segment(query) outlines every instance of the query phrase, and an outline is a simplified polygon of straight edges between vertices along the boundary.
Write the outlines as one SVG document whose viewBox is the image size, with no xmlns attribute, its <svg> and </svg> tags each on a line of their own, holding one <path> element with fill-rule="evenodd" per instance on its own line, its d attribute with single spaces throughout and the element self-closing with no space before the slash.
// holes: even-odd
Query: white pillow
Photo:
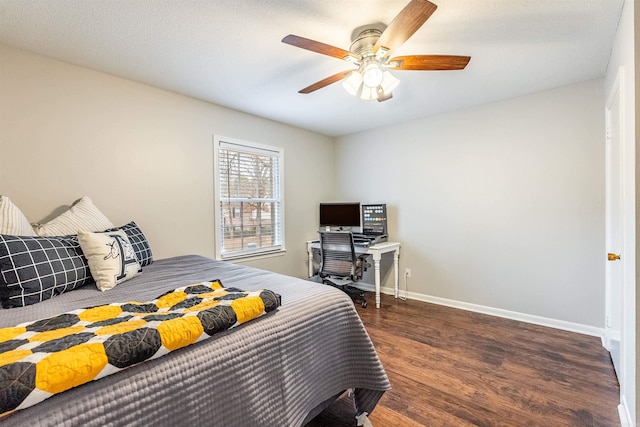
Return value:
<svg viewBox="0 0 640 427">
<path fill-rule="evenodd" d="M 19 236 L 37 236 L 28 220 L 18 207 L 12 203 L 8 197 L 0 195 L 0 234 Z"/>
<path fill-rule="evenodd" d="M 88 261 L 89 268 L 98 288 L 102 291 L 106 291 L 127 280 L 139 274 L 142 270 L 132 246 L 125 232 L 121 230 L 111 232 L 97 233 L 78 231 L 78 241 L 83 252 Z"/>
<path fill-rule="evenodd" d="M 75 202 L 69 209 L 50 221 L 44 224 L 32 224 L 38 236 L 52 236 L 75 235 L 80 230 L 98 232 L 115 227 L 109 220 L 93 203 L 89 197 L 85 196 Z"/>
</svg>

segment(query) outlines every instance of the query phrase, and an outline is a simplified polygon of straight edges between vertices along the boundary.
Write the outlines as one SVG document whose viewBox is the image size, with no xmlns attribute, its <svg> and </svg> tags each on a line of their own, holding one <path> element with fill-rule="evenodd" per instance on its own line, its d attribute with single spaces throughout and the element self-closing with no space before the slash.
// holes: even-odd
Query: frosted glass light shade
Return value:
<svg viewBox="0 0 640 427">
<path fill-rule="evenodd" d="M 396 78 L 387 70 L 385 70 L 383 74 L 382 81 L 380 85 L 384 93 L 387 94 L 391 93 L 392 90 L 396 88 L 400 81 Z"/>
<path fill-rule="evenodd" d="M 362 84 L 362 78 L 361 74 L 357 71 L 352 71 L 347 78 L 343 80 L 342 85 L 344 88 L 350 95 L 357 96 L 359 88 Z"/>
<path fill-rule="evenodd" d="M 363 84 L 361 89 L 360 98 L 364 100 L 372 100 L 377 99 L 377 88 L 375 87 L 369 87 L 365 84 Z"/>
</svg>

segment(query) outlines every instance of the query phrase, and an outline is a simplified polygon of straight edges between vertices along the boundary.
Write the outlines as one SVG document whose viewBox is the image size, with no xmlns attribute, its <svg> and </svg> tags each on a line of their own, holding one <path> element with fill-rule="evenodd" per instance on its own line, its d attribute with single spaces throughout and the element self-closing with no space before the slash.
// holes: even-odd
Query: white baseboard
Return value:
<svg viewBox="0 0 640 427">
<path fill-rule="evenodd" d="M 554 319 L 522 313 L 490 307 L 448 299 L 414 292 L 408 292 L 406 296 L 410 299 L 476 312 L 529 323 L 553 328 L 602 338 L 604 333 L 604 329 L 592 326 L 575 323 Z M 374 285 L 359 282 L 357 286 L 368 291 L 375 291 Z M 394 294 L 393 288 L 382 287 L 381 293 L 392 295 Z M 405 295 L 405 291 L 400 291 L 401 296 Z"/>
<path fill-rule="evenodd" d="M 621 427 L 633 427 L 632 420 L 626 403 L 626 399 L 622 398 L 621 400 L 621 404 L 617 407 L 620 420 L 621 424 Z"/>
</svg>

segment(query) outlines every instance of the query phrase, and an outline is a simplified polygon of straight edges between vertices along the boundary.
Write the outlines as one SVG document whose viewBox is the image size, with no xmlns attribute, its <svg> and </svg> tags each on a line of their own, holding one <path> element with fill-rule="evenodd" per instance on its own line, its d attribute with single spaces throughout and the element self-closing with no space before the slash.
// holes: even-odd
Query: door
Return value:
<svg viewBox="0 0 640 427">
<path fill-rule="evenodd" d="M 623 296 L 624 272 L 622 259 L 623 237 L 624 230 L 623 221 L 624 198 L 623 175 L 622 117 L 620 77 L 623 73 L 619 72 L 608 99 L 605 112 L 606 124 L 606 252 L 607 258 L 602 262 L 606 262 L 605 323 L 605 346 L 609 350 L 619 381 L 623 379 L 622 370 L 622 343 L 621 339 L 623 328 Z"/>
</svg>

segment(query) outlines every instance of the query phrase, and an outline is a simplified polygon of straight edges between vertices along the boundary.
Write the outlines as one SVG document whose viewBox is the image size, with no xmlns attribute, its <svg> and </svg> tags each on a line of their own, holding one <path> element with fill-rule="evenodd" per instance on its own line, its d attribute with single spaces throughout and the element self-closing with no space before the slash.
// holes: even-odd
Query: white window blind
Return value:
<svg viewBox="0 0 640 427">
<path fill-rule="evenodd" d="M 246 142 L 235 141 L 228 138 L 216 137 L 217 162 L 217 171 L 216 176 L 217 186 L 217 253 L 220 258 L 240 257 L 269 252 L 279 251 L 283 249 L 283 209 L 281 177 L 283 156 L 282 149 Z"/>
</svg>

